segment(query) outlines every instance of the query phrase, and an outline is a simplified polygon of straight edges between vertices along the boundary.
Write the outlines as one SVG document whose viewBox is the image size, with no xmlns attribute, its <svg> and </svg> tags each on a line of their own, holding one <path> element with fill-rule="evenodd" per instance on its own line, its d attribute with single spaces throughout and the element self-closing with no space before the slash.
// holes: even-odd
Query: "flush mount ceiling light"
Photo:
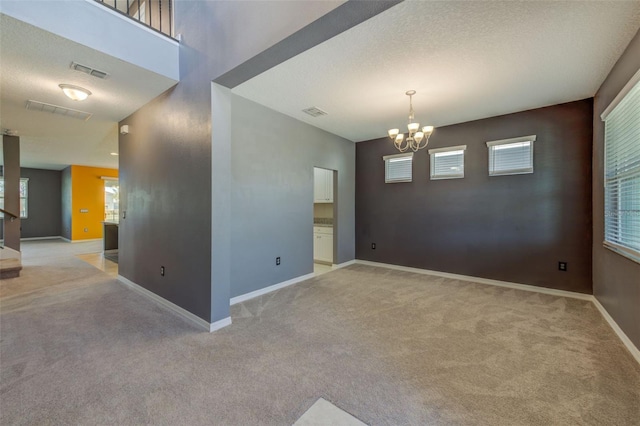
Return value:
<svg viewBox="0 0 640 426">
<path fill-rule="evenodd" d="M 426 147 L 428 143 L 428 140 L 433 131 L 433 126 L 425 126 L 420 131 L 420 123 L 414 121 L 414 112 L 412 104 L 412 96 L 416 94 L 416 90 L 410 90 L 405 93 L 410 99 L 410 105 L 408 129 L 408 133 L 407 137 L 397 129 L 392 129 L 388 130 L 388 134 L 397 149 L 401 152 L 405 152 L 410 148 L 415 152 Z"/>
<path fill-rule="evenodd" d="M 111 152 L 110 155 L 114 156 L 118 156 L 119 154 L 115 152 Z"/>
<path fill-rule="evenodd" d="M 60 84 L 59 86 L 62 90 L 66 96 L 75 101 L 81 101 L 86 99 L 91 93 L 90 91 L 81 87 L 67 84 Z"/>
</svg>

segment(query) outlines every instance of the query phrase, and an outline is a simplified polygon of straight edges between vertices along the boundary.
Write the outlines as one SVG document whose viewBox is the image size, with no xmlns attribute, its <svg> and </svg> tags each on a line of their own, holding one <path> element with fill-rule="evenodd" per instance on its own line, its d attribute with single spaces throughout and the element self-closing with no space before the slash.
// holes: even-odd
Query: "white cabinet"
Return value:
<svg viewBox="0 0 640 426">
<path fill-rule="evenodd" d="M 324 227 L 314 226 L 314 261 L 331 264 L 333 263 L 333 228 L 329 227 Z"/>
<path fill-rule="evenodd" d="M 318 168 L 314 168 L 314 203 L 333 203 L 333 171 L 325 169 Z"/>
</svg>

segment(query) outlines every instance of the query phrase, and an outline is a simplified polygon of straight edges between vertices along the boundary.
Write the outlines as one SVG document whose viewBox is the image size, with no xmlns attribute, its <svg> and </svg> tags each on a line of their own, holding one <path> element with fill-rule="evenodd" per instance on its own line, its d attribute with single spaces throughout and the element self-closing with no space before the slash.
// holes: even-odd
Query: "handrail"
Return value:
<svg viewBox="0 0 640 426">
<path fill-rule="evenodd" d="M 18 216 L 1 208 L 0 207 L 0 212 L 4 214 L 9 216 L 10 217 L 10 221 L 12 221 L 20 217 L 18 217 Z"/>
<path fill-rule="evenodd" d="M 165 0 L 163 5 L 163 0 L 151 0 L 147 1 L 143 0 L 94 0 L 112 10 L 128 17 L 163 35 L 173 39 L 173 17 L 172 4 L 173 0 Z"/>
</svg>

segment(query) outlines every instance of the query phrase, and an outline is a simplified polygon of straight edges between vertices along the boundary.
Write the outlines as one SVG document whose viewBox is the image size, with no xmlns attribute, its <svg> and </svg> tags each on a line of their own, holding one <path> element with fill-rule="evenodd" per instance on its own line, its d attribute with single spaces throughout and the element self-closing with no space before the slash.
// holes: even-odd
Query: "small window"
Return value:
<svg viewBox="0 0 640 426">
<path fill-rule="evenodd" d="M 401 154 L 385 156 L 382 158 L 385 162 L 385 183 L 412 182 L 412 167 L 413 153 L 409 153 L 407 154 Z"/>
<path fill-rule="evenodd" d="M 19 213 L 21 218 L 26 219 L 28 216 L 28 178 L 21 178 L 19 186 L 20 200 L 20 211 Z M 0 208 L 4 208 L 4 193 L 5 195 L 4 186 L 4 178 L 0 178 Z M 4 214 L 0 213 L 0 218 L 3 218 Z"/>
<path fill-rule="evenodd" d="M 487 146 L 489 151 L 489 176 L 533 173 L 533 143 L 536 139 L 535 135 L 523 137 L 487 142 Z"/>
<path fill-rule="evenodd" d="M 435 180 L 441 179 L 464 178 L 464 153 L 466 149 L 466 145 L 461 146 L 433 149 L 429 150 L 430 158 L 431 179 Z"/>
<path fill-rule="evenodd" d="M 604 203 L 604 246 L 635 261 L 640 263 L 640 70 L 618 96 L 602 115 L 605 125 Z"/>
</svg>

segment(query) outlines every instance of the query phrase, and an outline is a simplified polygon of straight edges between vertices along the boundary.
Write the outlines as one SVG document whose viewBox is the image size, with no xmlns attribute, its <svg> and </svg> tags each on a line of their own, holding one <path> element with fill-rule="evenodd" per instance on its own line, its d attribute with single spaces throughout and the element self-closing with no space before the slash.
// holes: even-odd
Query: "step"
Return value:
<svg viewBox="0 0 640 426">
<path fill-rule="evenodd" d="M 0 279 L 6 279 L 19 277 L 22 266 L 20 259 L 10 258 L 7 259 L 0 259 Z"/>
</svg>

